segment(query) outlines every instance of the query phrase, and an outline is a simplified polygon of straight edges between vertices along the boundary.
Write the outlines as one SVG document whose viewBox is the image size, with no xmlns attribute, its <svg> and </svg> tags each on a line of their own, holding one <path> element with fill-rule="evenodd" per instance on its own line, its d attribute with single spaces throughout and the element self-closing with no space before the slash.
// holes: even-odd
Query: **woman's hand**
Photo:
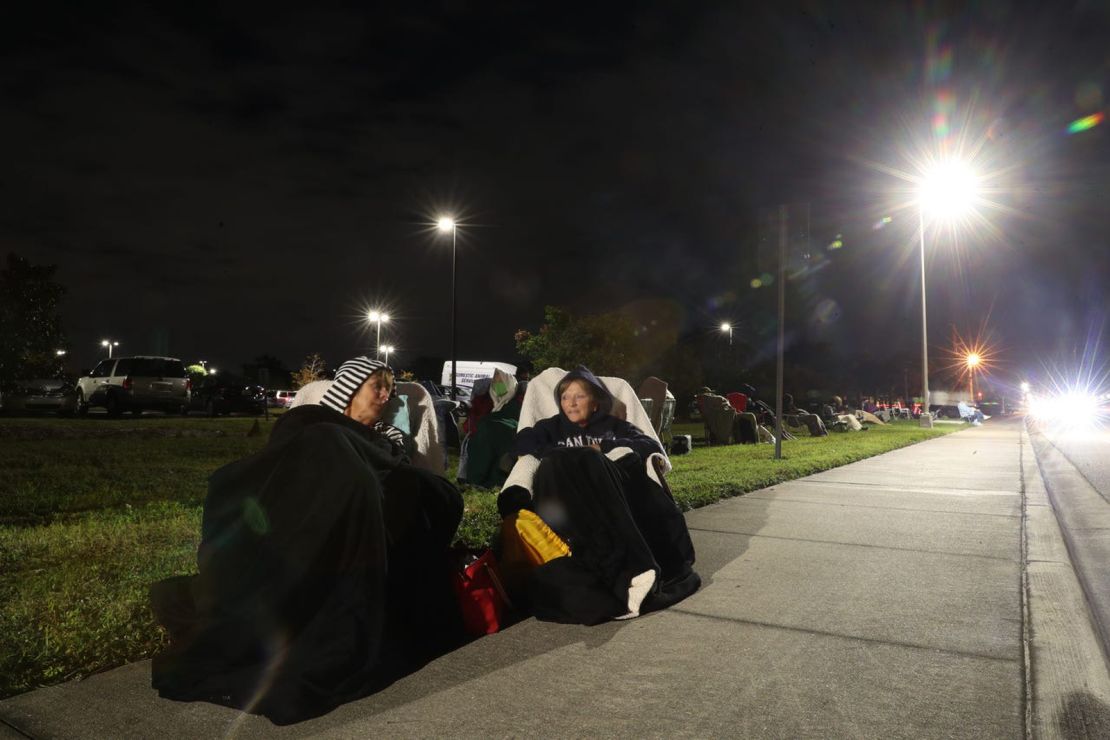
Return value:
<svg viewBox="0 0 1110 740">
<path fill-rule="evenodd" d="M 499 514 L 503 519 L 524 509 L 531 505 L 532 499 L 530 492 L 521 486 L 510 486 L 499 493 L 497 500 L 497 505 Z"/>
</svg>

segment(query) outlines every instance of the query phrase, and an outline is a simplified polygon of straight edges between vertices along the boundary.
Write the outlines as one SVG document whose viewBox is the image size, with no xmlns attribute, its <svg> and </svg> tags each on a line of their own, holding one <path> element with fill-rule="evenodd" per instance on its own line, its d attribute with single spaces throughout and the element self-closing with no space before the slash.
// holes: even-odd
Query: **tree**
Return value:
<svg viewBox="0 0 1110 740">
<path fill-rule="evenodd" d="M 186 366 L 186 373 L 194 388 L 199 387 L 208 374 L 207 370 L 203 365 L 197 364 Z"/>
<path fill-rule="evenodd" d="M 326 379 L 325 368 L 326 370 L 326 364 L 318 353 L 311 353 L 305 357 L 304 363 L 298 371 L 291 373 L 291 378 L 294 388 L 298 389 L 312 382 L 319 380 Z"/>
<path fill-rule="evenodd" d="M 0 275 L 0 383 L 5 385 L 22 377 L 53 376 L 61 372 L 62 362 L 56 351 L 66 346 L 59 313 L 59 305 L 66 291 L 53 280 L 57 265 L 34 265 L 14 253 L 9 253 Z"/>
<path fill-rule="evenodd" d="M 569 369 L 579 364 L 584 364 L 597 374 L 633 378 L 648 364 L 644 343 L 638 340 L 634 322 L 625 315 L 617 313 L 577 316 L 562 308 L 547 305 L 544 316 L 544 323 L 536 333 L 518 329 L 515 335 L 517 351 L 537 368 L 557 366 Z"/>
<path fill-rule="evenodd" d="M 284 389 L 287 381 L 293 374 L 284 364 L 281 360 L 273 356 L 264 354 L 256 357 L 250 362 L 242 364 L 243 376 L 250 382 L 280 389 Z"/>
</svg>

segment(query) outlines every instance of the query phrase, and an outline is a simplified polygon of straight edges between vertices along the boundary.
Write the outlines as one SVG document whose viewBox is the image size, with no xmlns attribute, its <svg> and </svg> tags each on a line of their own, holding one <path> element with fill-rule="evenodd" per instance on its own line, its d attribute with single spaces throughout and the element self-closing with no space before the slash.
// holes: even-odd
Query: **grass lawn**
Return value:
<svg viewBox="0 0 1110 740">
<path fill-rule="evenodd" d="M 272 423 L 261 419 L 254 435 L 252 418 L 202 419 L 147 416 L 136 419 L 0 419 L 0 698 L 152 656 L 165 641 L 147 606 L 148 584 L 169 576 L 194 572 L 201 513 L 208 474 L 222 465 L 262 448 Z M 674 470 L 668 478 L 679 505 L 688 509 L 878 454 L 962 428 L 954 425 L 927 430 L 905 421 L 856 433 L 835 433 L 826 438 L 801 438 L 783 443 L 783 461 L 773 460 L 774 445 L 696 447 L 691 454 L 673 458 Z M 486 544 L 498 526 L 495 490 L 465 489 L 465 515 L 458 534 L 459 541 L 476 547 Z M 677 425 L 674 432 L 701 436 L 701 425 Z"/>
</svg>

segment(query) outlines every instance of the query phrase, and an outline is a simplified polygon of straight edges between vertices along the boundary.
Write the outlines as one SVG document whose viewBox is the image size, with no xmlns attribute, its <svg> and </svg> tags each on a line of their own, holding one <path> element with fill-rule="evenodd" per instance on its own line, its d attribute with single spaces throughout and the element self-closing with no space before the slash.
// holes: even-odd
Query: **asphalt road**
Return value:
<svg viewBox="0 0 1110 740">
<path fill-rule="evenodd" d="M 1057 449 L 1061 451 L 1073 465 L 1110 506 L 1110 429 L 1082 430 L 1073 430 L 1069 431 L 1049 428 L 1041 430 Z"/>
</svg>

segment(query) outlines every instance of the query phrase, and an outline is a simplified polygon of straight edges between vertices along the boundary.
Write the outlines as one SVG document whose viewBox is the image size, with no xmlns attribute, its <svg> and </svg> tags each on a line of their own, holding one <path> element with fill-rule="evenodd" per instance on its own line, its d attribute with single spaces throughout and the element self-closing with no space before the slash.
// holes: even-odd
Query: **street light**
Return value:
<svg viewBox="0 0 1110 740">
<path fill-rule="evenodd" d="M 925 251 L 925 213 L 927 209 L 936 218 L 951 219 L 969 210 L 977 200 L 978 180 L 967 165 L 957 160 L 951 160 L 934 165 L 919 179 L 917 193 L 919 217 L 922 317 L 922 368 L 923 406 L 920 424 L 924 427 L 932 427 L 932 418 L 929 407 L 926 295 Z"/>
<path fill-rule="evenodd" d="M 457 400 L 457 305 L 456 284 L 457 226 L 456 221 L 451 217 L 445 216 L 438 219 L 437 226 L 439 231 L 445 233 L 449 231 L 452 236 L 451 300 L 451 400 Z"/>
<path fill-rule="evenodd" d="M 368 314 L 368 320 L 376 324 L 376 342 L 377 352 L 376 356 L 380 357 L 381 353 L 381 339 L 380 332 L 382 323 L 387 323 L 390 319 L 389 314 L 375 310 L 371 310 Z"/>
<path fill-rule="evenodd" d="M 733 341 L 733 326 L 729 323 L 726 322 L 721 324 L 720 329 L 723 332 L 727 332 L 729 340 L 729 345 L 732 346 Z"/>
<path fill-rule="evenodd" d="M 969 388 L 971 396 L 971 401 L 973 405 L 975 402 L 974 379 L 975 370 L 981 363 L 982 359 L 978 353 L 973 352 L 966 355 L 966 363 L 969 374 Z"/>
<path fill-rule="evenodd" d="M 395 347 L 391 345 L 385 345 L 379 348 L 384 354 L 384 361 L 387 366 L 389 363 L 389 356 L 395 349 Z"/>
<path fill-rule="evenodd" d="M 56 356 L 59 357 L 65 356 L 67 353 L 67 351 L 63 349 L 57 349 L 55 353 Z"/>
<path fill-rule="evenodd" d="M 113 347 L 119 346 L 119 342 L 108 339 L 103 339 L 100 346 L 108 348 L 108 358 L 111 359 L 113 354 Z"/>
</svg>

